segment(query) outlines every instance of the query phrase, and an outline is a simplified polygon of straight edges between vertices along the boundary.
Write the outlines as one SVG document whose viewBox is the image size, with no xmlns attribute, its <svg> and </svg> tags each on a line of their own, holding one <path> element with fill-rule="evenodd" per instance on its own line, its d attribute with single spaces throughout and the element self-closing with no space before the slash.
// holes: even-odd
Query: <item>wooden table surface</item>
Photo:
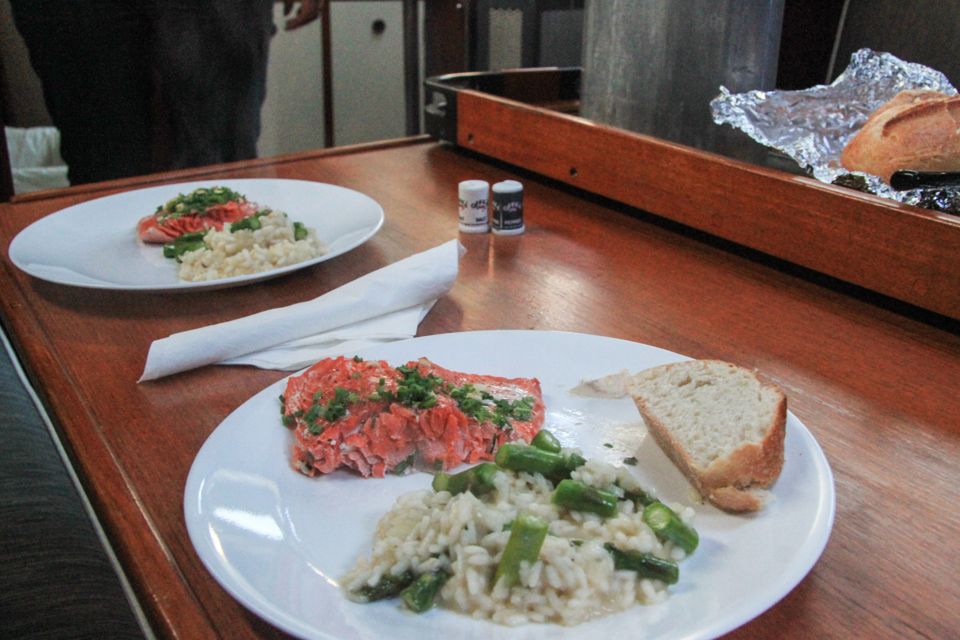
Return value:
<svg viewBox="0 0 960 640">
<path fill-rule="evenodd" d="M 960 509 L 960 401 L 955 390 L 960 380 L 960 333 L 955 322 L 878 305 L 693 234 L 684 233 L 639 211 L 607 202 L 434 142 L 416 138 L 391 144 L 297 156 L 70 190 L 0 205 L 0 300 L 3 323 L 56 425 L 158 638 L 286 638 L 233 599 L 203 567 L 188 538 L 183 515 L 183 492 L 190 465 L 206 438 L 228 414 L 255 393 L 287 374 L 244 367 L 208 367 L 137 385 L 151 341 L 178 332 L 313 298 L 379 267 L 457 237 L 457 182 L 467 179 L 520 179 L 525 185 L 526 232 L 521 236 L 460 235 L 467 250 L 456 285 L 421 323 L 420 335 L 487 329 L 527 329 L 581 332 L 641 342 L 697 358 L 719 358 L 759 370 L 786 390 L 791 411 L 808 427 L 823 449 L 835 475 L 837 502 L 835 525 L 824 554 L 807 577 L 778 604 L 728 636 L 732 638 L 947 638 L 960 630 Z M 62 286 L 31 278 L 9 263 L 8 246 L 15 235 L 33 221 L 69 205 L 125 189 L 197 178 L 291 178 L 338 184 L 367 194 L 383 205 L 387 222 L 373 239 L 349 253 L 284 277 L 249 286 L 197 294 L 114 292 Z"/>
</svg>

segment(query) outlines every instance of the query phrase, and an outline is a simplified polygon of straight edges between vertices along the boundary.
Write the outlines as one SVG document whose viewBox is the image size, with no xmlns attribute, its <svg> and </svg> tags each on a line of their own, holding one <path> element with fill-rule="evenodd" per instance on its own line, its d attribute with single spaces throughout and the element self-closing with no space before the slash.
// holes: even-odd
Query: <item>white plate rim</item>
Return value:
<svg viewBox="0 0 960 640">
<path fill-rule="evenodd" d="M 173 293 L 227 288 L 255 283 L 285 275 L 337 257 L 367 242 L 383 227 L 385 216 L 382 206 L 368 195 L 342 186 L 314 181 L 276 178 L 253 178 L 245 179 L 201 180 L 157 185 L 124 191 L 79 203 L 51 213 L 32 223 L 18 233 L 9 246 L 8 253 L 11 262 L 21 270 L 36 278 L 57 284 L 93 289 L 128 291 L 168 292 Z M 86 214 L 97 207 L 109 206 L 119 200 L 140 197 L 144 198 L 144 208 L 130 212 L 131 230 L 139 219 L 178 193 L 186 193 L 200 187 L 213 185 L 226 186 L 246 195 L 263 206 L 271 206 L 270 202 L 257 200 L 256 193 L 265 189 L 287 187 L 315 192 L 319 198 L 325 191 L 353 199 L 358 205 L 369 209 L 369 221 L 356 230 L 360 233 L 347 242 L 332 247 L 328 253 L 313 259 L 266 272 L 202 282 L 173 282 L 152 284 L 129 284 L 96 279 L 85 274 L 43 262 L 26 260 L 23 255 L 29 245 L 42 241 L 42 234 L 52 225 L 63 220 Z M 285 211 L 296 221 L 300 212 Z M 171 262 L 169 266 L 173 274 L 174 266 Z"/>
<path fill-rule="evenodd" d="M 816 513 L 803 544 L 802 557 L 792 563 L 789 570 L 780 574 L 771 586 L 744 606 L 720 616 L 683 635 L 657 636 L 693 640 L 713 640 L 747 623 L 774 605 L 790 592 L 812 569 L 824 551 L 833 527 L 836 502 L 833 474 L 825 455 L 813 436 L 792 412 L 788 412 L 788 438 L 799 438 L 806 448 L 802 452 L 814 466 L 818 485 Z M 184 497 L 184 512 L 189 535 L 202 562 L 221 585 L 235 598 L 254 613 L 287 632 L 306 639 L 340 640 L 343 636 L 328 632 L 289 614 L 284 607 L 263 594 L 252 591 L 216 553 L 212 554 L 204 523 L 197 513 L 205 480 L 198 472 L 204 451 L 216 434 L 215 429 L 197 455 L 187 480 Z M 454 345 L 463 340 L 475 340 L 508 338 L 507 342 L 549 336 L 560 339 L 597 340 L 657 351 L 663 363 L 690 359 L 685 356 L 644 344 L 599 336 L 558 331 L 493 330 L 440 334 L 402 341 L 408 347 L 419 346 L 421 351 Z M 585 625 L 574 627 L 545 626 L 532 624 L 521 627 L 526 633 L 503 637 L 539 638 L 548 633 L 551 637 L 574 638 Z M 247 405 L 282 392 L 287 377 L 259 392 L 224 420 L 218 430 Z M 397 350 L 399 343 L 364 350 L 357 355 L 367 358 L 386 358 L 393 364 L 400 364 L 382 353 Z M 515 630 L 485 622 L 476 622 L 480 625 L 493 625 L 486 629 L 512 634 Z M 354 605 L 348 602 L 347 606 L 364 606 L 370 608 L 384 605 Z M 448 612 L 441 612 L 445 615 L 467 618 Z M 287 467 L 281 471 L 294 473 Z"/>
</svg>

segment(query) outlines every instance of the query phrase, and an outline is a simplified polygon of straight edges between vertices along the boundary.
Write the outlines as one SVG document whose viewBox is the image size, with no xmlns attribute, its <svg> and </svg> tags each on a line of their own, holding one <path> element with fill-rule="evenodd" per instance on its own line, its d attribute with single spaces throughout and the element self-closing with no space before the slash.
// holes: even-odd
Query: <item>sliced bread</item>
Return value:
<svg viewBox="0 0 960 640">
<path fill-rule="evenodd" d="M 717 507 L 732 512 L 756 511 L 764 507 L 770 496 L 768 489 L 779 476 L 783 465 L 787 398 L 777 386 L 763 382 L 751 371 L 726 362 L 715 360 L 693 360 L 655 367 L 640 372 L 629 379 L 626 386 L 656 442 L 704 497 Z"/>
</svg>

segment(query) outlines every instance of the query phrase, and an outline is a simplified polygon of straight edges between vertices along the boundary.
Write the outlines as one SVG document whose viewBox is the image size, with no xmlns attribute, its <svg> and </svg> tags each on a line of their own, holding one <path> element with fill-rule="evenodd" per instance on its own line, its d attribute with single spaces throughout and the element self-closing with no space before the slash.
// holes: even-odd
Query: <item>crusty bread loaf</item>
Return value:
<svg viewBox="0 0 960 640">
<path fill-rule="evenodd" d="M 898 170 L 935 171 L 960 171 L 960 96 L 951 97 L 934 91 L 914 90 L 903 91 L 873 112 L 862 128 L 848 143 L 841 154 L 841 163 L 844 168 L 878 176 L 888 183 L 892 174 Z"/>
<path fill-rule="evenodd" d="M 770 496 L 768 489 L 779 476 L 783 465 L 787 398 L 777 386 L 760 381 L 753 372 L 726 362 L 715 360 L 693 360 L 655 367 L 639 372 L 628 381 L 627 387 L 656 442 L 705 498 L 721 509 L 734 512 L 755 511 L 764 507 Z"/>
</svg>

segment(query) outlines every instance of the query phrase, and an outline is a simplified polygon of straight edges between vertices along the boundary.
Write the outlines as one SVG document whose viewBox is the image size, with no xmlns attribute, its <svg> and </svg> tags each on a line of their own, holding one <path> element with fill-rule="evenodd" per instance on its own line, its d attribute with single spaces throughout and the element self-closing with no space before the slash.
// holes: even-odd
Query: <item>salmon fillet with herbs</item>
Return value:
<svg viewBox="0 0 960 640">
<path fill-rule="evenodd" d="M 143 242 L 166 244 L 185 234 L 211 229 L 222 230 L 224 225 L 234 223 L 254 215 L 259 211 L 259 204 L 247 200 L 244 196 L 225 187 L 199 188 L 186 195 L 182 194 L 159 207 L 155 213 L 140 220 L 137 226 L 137 234 Z"/>
<path fill-rule="evenodd" d="M 443 472 L 461 464 L 492 460 L 499 445 L 519 439 L 529 443 L 543 425 L 545 409 L 538 379 L 511 379 L 449 371 L 423 358 L 395 368 L 384 361 L 341 358 L 324 359 L 300 375 L 289 379 L 284 395 L 280 396 L 283 423 L 295 431 L 295 443 L 292 450 L 292 467 L 309 476 L 328 473 L 344 466 L 366 477 L 382 477 L 387 473 L 402 474 L 418 469 Z"/>
</svg>

